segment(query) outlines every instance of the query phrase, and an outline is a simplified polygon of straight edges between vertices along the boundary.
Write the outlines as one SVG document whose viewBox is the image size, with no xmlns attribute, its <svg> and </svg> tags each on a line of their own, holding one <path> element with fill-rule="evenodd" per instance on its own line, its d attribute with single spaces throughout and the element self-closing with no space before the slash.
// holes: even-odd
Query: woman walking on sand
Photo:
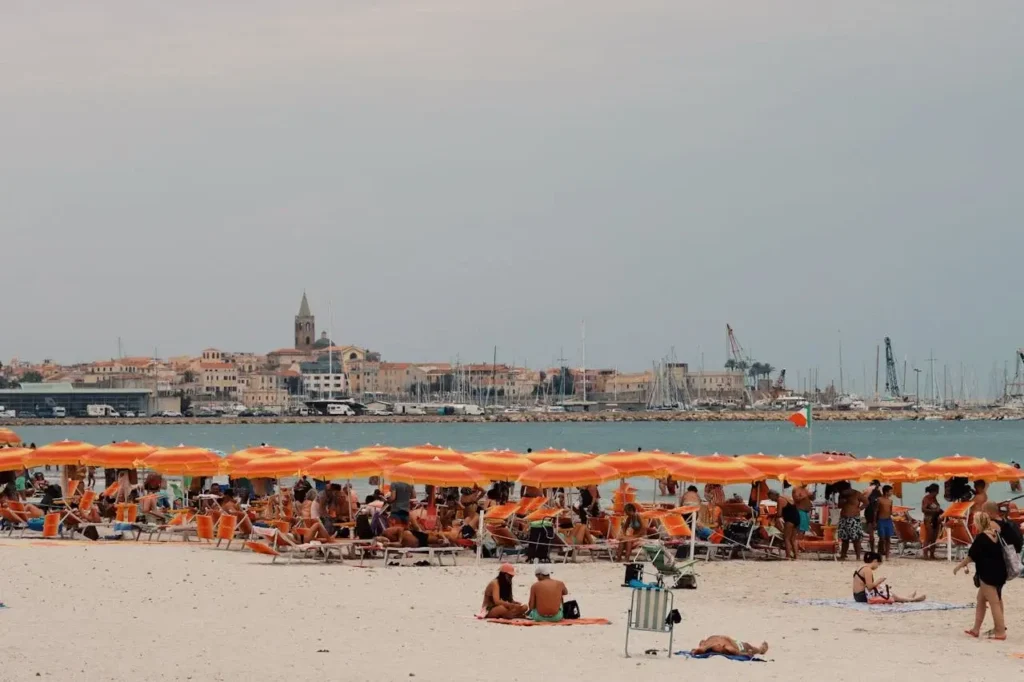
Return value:
<svg viewBox="0 0 1024 682">
<path fill-rule="evenodd" d="M 986 633 L 987 639 L 1006 640 L 1005 616 L 1001 596 L 1002 588 L 1007 578 L 1006 567 L 1002 547 L 999 541 L 999 530 L 987 513 L 979 512 L 974 515 L 974 524 L 978 531 L 967 555 L 954 569 L 954 575 L 971 563 L 975 563 L 975 572 L 974 583 L 978 588 L 975 621 L 973 627 L 964 633 L 978 639 L 985 617 L 987 608 L 991 608 L 994 628 Z"/>
</svg>

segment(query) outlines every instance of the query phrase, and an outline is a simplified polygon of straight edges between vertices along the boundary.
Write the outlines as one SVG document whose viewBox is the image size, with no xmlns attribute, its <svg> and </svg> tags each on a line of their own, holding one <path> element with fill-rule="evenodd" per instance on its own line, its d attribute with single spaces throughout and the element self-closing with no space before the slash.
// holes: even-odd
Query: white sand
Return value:
<svg viewBox="0 0 1024 682">
<path fill-rule="evenodd" d="M 784 599 L 848 597 L 852 565 L 810 560 L 795 564 L 746 561 L 702 564 L 698 591 L 675 591 L 677 603 L 685 618 L 676 631 L 675 649 L 691 648 L 703 635 L 721 633 L 757 643 L 766 638 L 772 646 L 765 664 L 644 657 L 644 648 L 667 646 L 667 638 L 643 633 L 632 635 L 634 659 L 623 657 L 624 615 L 630 598 L 619 566 L 602 564 L 556 565 L 556 577 L 564 579 L 586 615 L 611 618 L 612 626 L 521 628 L 487 624 L 474 620 L 484 585 L 497 570 L 493 562 L 449 568 L 366 568 L 334 564 L 270 565 L 263 556 L 176 544 L 159 545 L 62 543 L 53 547 L 3 538 L 0 542 L 0 596 L 10 608 L 0 610 L 0 680 L 123 680 L 403 680 L 459 682 L 473 680 L 674 680 L 696 675 L 723 680 L 900 680 L 945 677 L 966 680 L 1003 680 L 1024 674 L 1024 661 L 1010 656 L 1024 650 L 1024 579 L 1007 585 L 1009 640 L 1003 643 L 970 639 L 962 633 L 972 622 L 973 610 L 884 615 L 784 604 Z M 881 569 L 900 592 L 923 589 L 935 600 L 963 603 L 974 599 L 970 578 L 951 576 L 951 564 L 904 560 Z M 522 566 L 515 595 L 525 600 L 532 575 Z"/>
</svg>

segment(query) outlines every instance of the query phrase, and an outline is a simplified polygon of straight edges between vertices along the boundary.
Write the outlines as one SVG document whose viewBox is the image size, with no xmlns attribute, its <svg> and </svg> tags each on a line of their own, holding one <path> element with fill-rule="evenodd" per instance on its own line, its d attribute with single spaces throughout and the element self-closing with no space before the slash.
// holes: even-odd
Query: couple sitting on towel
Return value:
<svg viewBox="0 0 1024 682">
<path fill-rule="evenodd" d="M 535 570 L 537 581 L 531 586 L 528 605 L 516 602 L 513 597 L 512 580 L 515 574 L 515 569 L 511 564 L 505 563 L 500 567 L 498 576 L 488 584 L 485 590 L 482 608 L 486 618 L 505 619 L 528 618 L 535 621 L 556 622 L 563 620 L 563 597 L 568 594 L 565 583 L 551 578 L 551 566 L 546 564 L 538 564 Z"/>
</svg>

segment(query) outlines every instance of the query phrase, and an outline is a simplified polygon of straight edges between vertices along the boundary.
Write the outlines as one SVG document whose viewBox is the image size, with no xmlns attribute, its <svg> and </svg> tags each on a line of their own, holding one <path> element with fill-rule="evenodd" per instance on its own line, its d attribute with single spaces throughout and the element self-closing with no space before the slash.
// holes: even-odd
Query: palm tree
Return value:
<svg viewBox="0 0 1024 682">
<path fill-rule="evenodd" d="M 724 368 L 731 371 L 737 369 L 737 361 L 731 358 L 725 362 Z"/>
<path fill-rule="evenodd" d="M 769 363 L 763 363 L 762 368 L 763 373 L 766 379 L 770 380 L 772 373 L 776 371 L 776 368 Z"/>
</svg>

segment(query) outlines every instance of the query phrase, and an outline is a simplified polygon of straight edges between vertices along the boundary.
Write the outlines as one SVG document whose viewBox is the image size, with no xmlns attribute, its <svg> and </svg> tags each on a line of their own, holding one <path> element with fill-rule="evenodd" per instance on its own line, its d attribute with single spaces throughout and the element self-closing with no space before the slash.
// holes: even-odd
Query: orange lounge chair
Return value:
<svg viewBox="0 0 1024 682">
<path fill-rule="evenodd" d="M 10 537 L 15 530 L 20 531 L 19 538 L 24 536 L 24 534 L 28 529 L 28 522 L 27 515 L 22 511 L 20 512 L 8 506 L 9 507 L 0 507 L 0 517 L 8 524 L 8 536 Z"/>
<path fill-rule="evenodd" d="M 238 521 L 237 517 L 226 513 L 221 515 L 216 527 L 216 536 L 217 540 L 216 547 L 220 547 L 222 541 L 226 541 L 225 549 L 230 549 L 230 545 L 235 538 L 235 533 Z"/>
<path fill-rule="evenodd" d="M 897 555 L 902 556 L 909 550 L 912 555 L 922 550 L 922 542 L 917 528 L 909 521 L 896 519 L 894 523 L 896 533 Z"/>
</svg>

